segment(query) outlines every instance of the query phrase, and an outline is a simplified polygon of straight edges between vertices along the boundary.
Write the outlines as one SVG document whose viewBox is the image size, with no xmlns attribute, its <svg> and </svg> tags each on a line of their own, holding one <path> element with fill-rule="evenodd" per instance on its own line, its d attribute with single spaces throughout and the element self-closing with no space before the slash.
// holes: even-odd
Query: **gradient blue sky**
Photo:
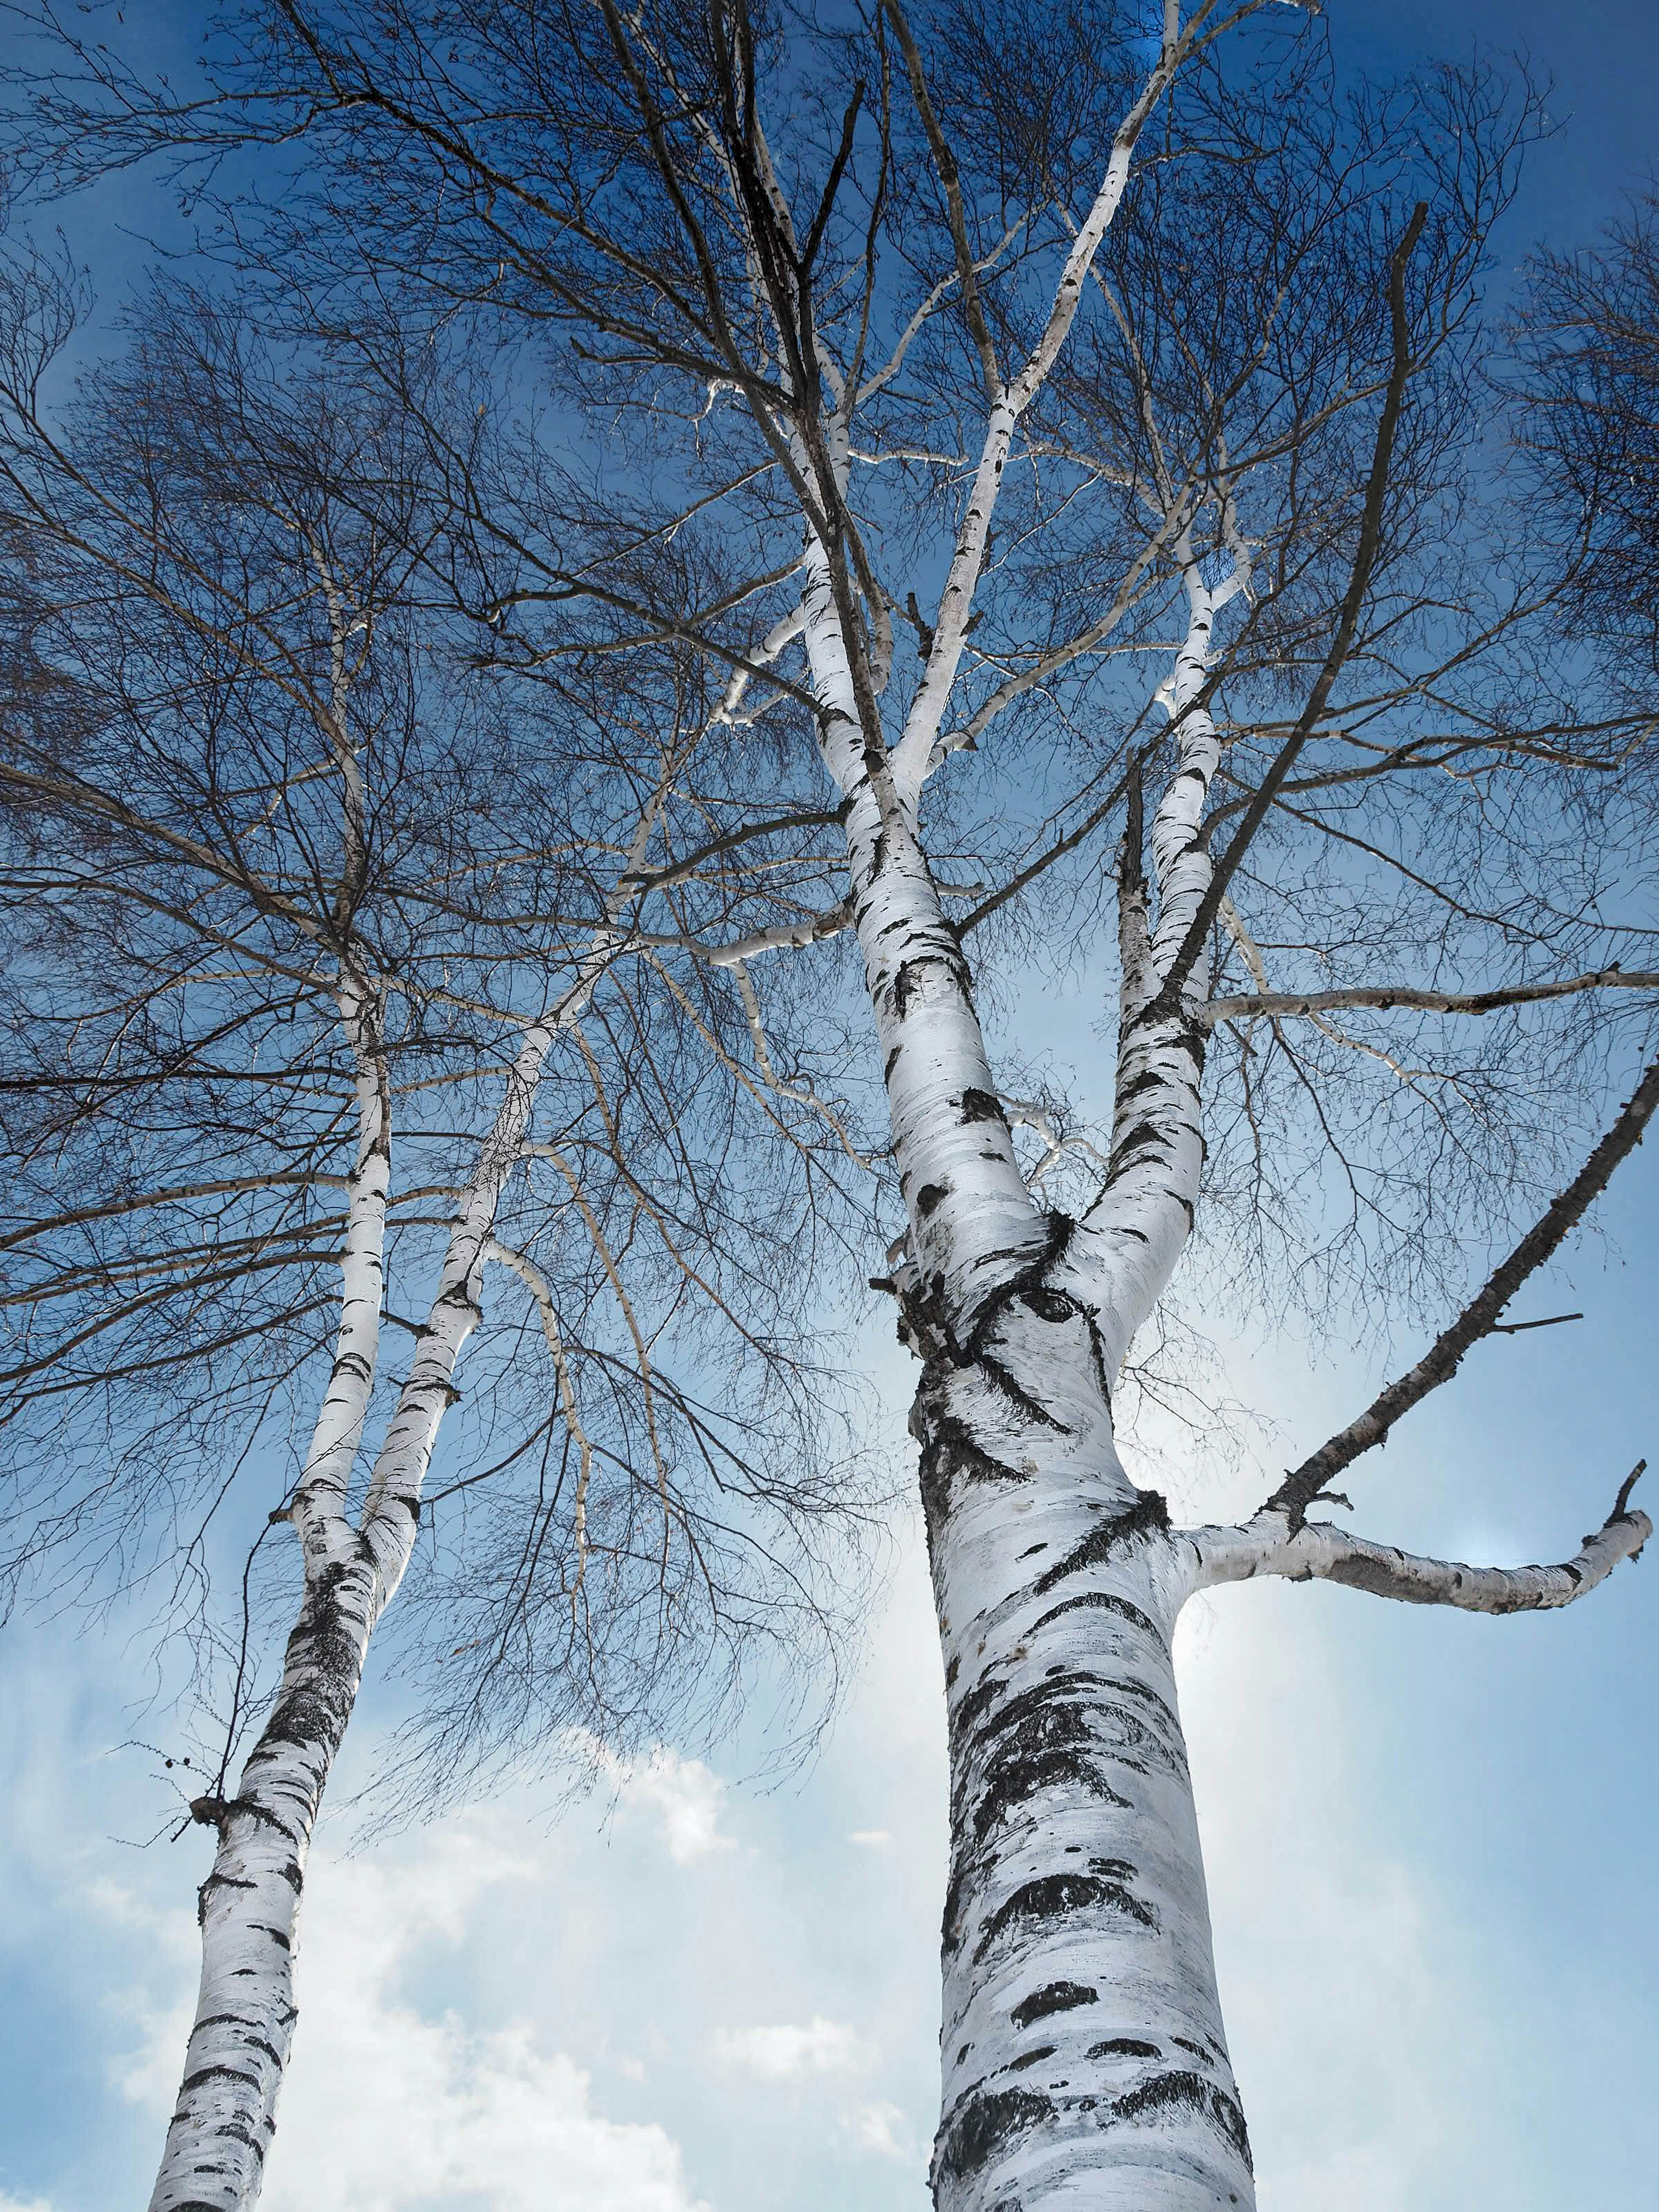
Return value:
<svg viewBox="0 0 1659 2212">
<path fill-rule="evenodd" d="M 711 1766 L 670 1754 L 556 1821 L 531 1789 L 356 1852 L 349 1798 L 392 1710 L 373 1675 L 323 1831 L 307 1900 L 299 2041 L 265 2203 L 287 2212 L 920 2212 L 936 2085 L 936 1935 L 945 1858 L 939 1668 L 921 1563 L 911 1534 L 839 1726 L 811 1772 L 769 1791 L 748 1784 L 763 1746 L 741 1736 Z M 1659 1826 L 1659 1581 L 1650 1559 L 1562 1617 L 1495 1621 L 1421 1612 L 1326 1588 L 1230 1590 L 1188 1612 L 1180 1655 L 1230 2032 L 1255 2137 L 1264 2212 L 1649 2211 L 1654 2202 L 1659 1938 L 1653 1838 Z M 167 2111 L 195 1972 L 193 1896 L 207 1841 L 134 1849 L 156 1811 L 148 1755 L 115 1748 L 135 1733 L 133 1623 L 17 1622 L 0 1645 L 0 2212 L 85 2212 L 143 2200 Z M 1485 1561 L 1559 1556 L 1603 1516 L 1620 1474 L 1644 1452 L 1659 1462 L 1659 1158 L 1638 1154 L 1592 1237 L 1527 1300 L 1529 1312 L 1583 1306 L 1583 1324 L 1485 1346 L 1357 1475 L 1357 1525 L 1395 1541 Z M 1659 27 L 1650 2 L 1340 1 L 1336 35 L 1380 64 L 1484 42 L 1526 48 L 1555 71 L 1562 134 L 1536 152 L 1505 250 L 1583 240 L 1659 155 Z M 1282 1423 L 1272 1457 L 1175 1493 L 1184 1514 L 1230 1514 L 1356 1407 L 1364 1363 L 1290 1345 L 1228 1346 L 1233 1389 Z M 907 1383 L 882 1316 L 872 1368 L 896 1426 Z"/>
</svg>

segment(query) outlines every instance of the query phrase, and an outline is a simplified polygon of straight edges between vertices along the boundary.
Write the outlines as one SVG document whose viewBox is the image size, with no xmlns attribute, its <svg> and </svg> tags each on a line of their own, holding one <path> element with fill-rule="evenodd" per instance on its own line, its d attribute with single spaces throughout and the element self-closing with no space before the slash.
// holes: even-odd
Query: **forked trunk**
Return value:
<svg viewBox="0 0 1659 2212">
<path fill-rule="evenodd" d="M 1036 1285 L 1016 1295 L 973 1345 L 930 1358 L 915 1408 L 949 1699 L 953 1856 L 944 1920 L 943 2106 L 932 2175 L 938 2212 L 1193 2212 L 1255 2204 L 1249 2142 L 1220 2020 L 1198 1831 L 1170 1658 L 1174 1620 L 1192 1584 L 1190 1547 L 1170 1540 L 1161 1498 L 1133 1489 L 1116 1455 L 1094 1335 L 1083 1315 Z"/>
</svg>

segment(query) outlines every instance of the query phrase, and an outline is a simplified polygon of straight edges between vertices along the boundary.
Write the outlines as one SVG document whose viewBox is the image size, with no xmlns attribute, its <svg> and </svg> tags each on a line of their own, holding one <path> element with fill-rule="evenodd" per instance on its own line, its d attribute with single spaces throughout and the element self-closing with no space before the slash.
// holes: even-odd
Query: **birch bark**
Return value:
<svg viewBox="0 0 1659 2212">
<path fill-rule="evenodd" d="M 342 988 L 342 1013 L 358 1057 L 359 1149 L 352 1184 L 336 1357 L 307 1460 L 288 1512 L 301 1540 L 304 1589 L 275 1703 L 243 1767 L 234 1798 L 196 1800 L 191 1813 L 219 1831 L 213 1867 L 198 1893 L 204 1963 L 180 2090 L 169 2127 L 149 2212 L 245 2212 L 258 2201 L 296 2018 L 292 1972 L 309 1846 L 330 1773 L 355 1705 L 374 1628 L 398 1589 L 414 1549 L 422 1490 L 465 1343 L 479 1321 L 480 1283 L 503 1188 L 524 1152 L 543 1066 L 557 1036 L 578 1020 L 615 945 L 615 926 L 649 845 L 667 775 L 644 810 L 606 915 L 566 993 L 524 1036 L 457 1209 L 434 1297 L 355 1521 L 345 1508 L 375 1373 L 391 1153 L 388 1086 L 377 1014 L 360 986 Z"/>
<path fill-rule="evenodd" d="M 1084 2203 L 1144 2211 L 1254 2203 L 1247 2131 L 1228 2057 L 1215 1982 L 1202 1864 L 1170 1650 L 1188 1577 L 1167 1533 L 1162 1500 L 1131 1484 L 1115 1450 L 1109 1389 L 1129 1340 L 1164 1286 L 1189 1229 L 1203 1150 L 1197 1099 L 1203 1040 L 1186 1000 L 1172 1017 L 1156 1011 L 1158 981 L 1209 879 L 1198 829 L 1218 750 L 1200 698 L 1218 598 L 1188 574 L 1190 622 L 1169 691 L 1178 755 L 1150 838 L 1158 915 L 1151 927 L 1137 869 L 1126 871 L 1116 1127 L 1105 1193 L 1086 1222 L 1034 1213 L 1023 1239 L 976 1251 L 975 1300 L 966 1306 L 925 1279 L 908 1311 L 925 1370 L 914 1411 L 949 1698 L 953 1856 L 944 1927 L 943 2113 L 932 2176 L 940 2212 Z"/>
<path fill-rule="evenodd" d="M 1179 756 L 1151 838 L 1160 913 L 1149 934 L 1142 901 L 1120 1032 L 1120 1127 L 1099 1218 L 1082 1225 L 1037 1206 L 1022 1177 L 975 1009 L 968 969 L 943 910 L 908 804 L 885 819 L 866 774 L 850 668 L 822 550 L 808 540 L 804 630 L 830 770 L 848 799 L 849 893 L 883 1058 L 909 1243 L 898 1277 L 902 1330 L 924 1364 L 913 1413 L 949 1700 L 953 1858 L 944 1925 L 943 2111 L 932 2177 L 940 2212 L 1083 2203 L 1145 2212 L 1254 2202 L 1247 2135 L 1221 2028 L 1200 1847 L 1170 1652 L 1175 1619 L 1192 1577 L 1167 1536 L 1162 1501 L 1131 1485 L 1114 1448 L 1109 1385 L 1129 1339 L 1163 1286 L 1190 1224 L 1202 1147 L 1196 1098 L 1206 974 L 1196 972 L 1176 1015 L 1151 1014 L 1163 957 L 1181 943 L 1210 877 L 1198 828 L 1219 751 L 1202 698 L 1210 631 L 1220 601 L 1188 564 L 1189 625 L 1169 690 Z"/>
</svg>

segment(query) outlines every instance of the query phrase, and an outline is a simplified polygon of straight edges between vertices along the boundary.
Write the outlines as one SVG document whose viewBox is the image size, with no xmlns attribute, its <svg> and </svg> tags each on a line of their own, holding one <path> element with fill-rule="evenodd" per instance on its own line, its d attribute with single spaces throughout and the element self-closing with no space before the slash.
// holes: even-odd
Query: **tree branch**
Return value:
<svg viewBox="0 0 1659 2212">
<path fill-rule="evenodd" d="M 1196 1556 L 1198 1589 L 1273 1574 L 1293 1580 L 1324 1579 L 1401 1601 L 1498 1615 L 1523 1611 L 1561 1608 L 1599 1585 L 1621 1561 L 1637 1558 L 1653 1531 L 1647 1514 L 1629 1509 L 1630 1492 L 1646 1463 L 1642 1462 L 1621 1486 L 1613 1510 L 1600 1529 L 1586 1536 L 1573 1559 L 1559 1565 L 1474 1568 L 1459 1562 L 1422 1557 L 1368 1540 L 1328 1523 L 1293 1525 L 1285 1512 L 1267 1508 L 1243 1528 L 1183 1531 Z"/>
<path fill-rule="evenodd" d="M 1650 1063 L 1636 1091 L 1577 1175 L 1453 1322 L 1413 1368 L 1379 1393 L 1364 1412 L 1290 1474 L 1262 1510 L 1284 1516 L 1292 1531 L 1300 1526 L 1309 1504 L 1333 1479 L 1365 1451 L 1383 1441 L 1395 1421 L 1455 1374 L 1464 1353 L 1480 1338 L 1492 1333 L 1504 1309 L 1526 1279 L 1556 1251 L 1636 1146 L 1659 1103 L 1659 1058 Z"/>
<path fill-rule="evenodd" d="M 1393 448 L 1406 387 L 1413 366 L 1404 289 L 1406 267 L 1427 220 L 1428 205 L 1419 202 L 1391 262 L 1389 288 L 1393 334 L 1393 367 L 1377 431 L 1358 545 L 1334 638 L 1297 726 L 1275 758 L 1245 812 L 1243 819 L 1219 862 L 1164 978 L 1155 1011 L 1167 1018 L 1180 1012 L 1182 988 L 1200 953 L 1232 877 L 1321 715 L 1351 648 L 1381 544 L 1383 505 L 1389 483 Z"/>
<path fill-rule="evenodd" d="M 1197 1011 L 1195 1018 L 1212 1029 L 1221 1022 L 1259 1017 L 1294 1018 L 1344 1010 L 1407 1008 L 1455 1014 L 1482 1015 L 1515 1006 L 1539 1003 L 1601 988 L 1659 989 L 1659 971 L 1625 970 L 1616 966 L 1549 982 L 1502 987 L 1487 992 L 1463 994 L 1393 985 L 1352 987 L 1309 994 L 1258 993 L 1212 1000 Z"/>
</svg>

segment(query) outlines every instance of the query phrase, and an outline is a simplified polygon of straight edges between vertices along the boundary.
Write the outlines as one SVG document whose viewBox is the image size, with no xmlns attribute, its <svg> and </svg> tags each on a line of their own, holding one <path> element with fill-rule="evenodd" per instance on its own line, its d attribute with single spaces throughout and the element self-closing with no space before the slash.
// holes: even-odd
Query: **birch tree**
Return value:
<svg viewBox="0 0 1659 2212">
<path fill-rule="evenodd" d="M 235 212 L 239 282 L 330 342 L 420 443 L 447 520 L 441 599 L 506 696 L 649 726 L 664 656 L 687 668 L 720 741 L 698 760 L 699 843 L 672 842 L 648 806 L 597 927 L 643 1004 L 729 981 L 748 1042 L 720 1070 L 831 1124 L 884 1221 L 868 1273 L 917 1364 L 911 1419 L 947 1686 L 951 1795 L 934 2197 L 942 2212 L 1255 2203 L 1248 2131 L 1226 2046 L 1170 1650 L 1176 1616 L 1198 1589 L 1273 1575 L 1495 1614 L 1575 1603 L 1643 1547 L 1651 1524 L 1611 1470 L 1606 1521 L 1559 1565 L 1510 1568 L 1413 1558 L 1316 1510 L 1352 1506 L 1334 1485 L 1457 1366 L 1595 1202 L 1658 1104 L 1644 793 L 1652 701 L 1604 694 L 1559 646 L 1564 575 L 1490 482 L 1480 273 L 1536 113 L 1529 92 L 1479 68 L 1376 88 L 1339 73 L 1319 26 L 1279 6 L 804 10 L 490 7 L 330 9 L 286 3 L 227 20 L 198 83 L 181 93 L 61 40 L 30 111 L 43 174 L 68 185 L 163 150 Z M 1143 1345 L 1209 1252 L 1273 1311 L 1373 1297 L 1430 1347 L 1236 1526 L 1180 1526 L 1119 1451 Z M 1072 969 L 1110 1012 L 1103 1095 L 1082 1100 L 1034 1079 L 995 1009 L 1034 977 Z M 199 2146 L 268 2115 L 279 2051 L 250 2106 L 219 2076 L 180 2122 L 162 2203 L 251 2201 L 257 2160 L 210 2174 Z M 456 349 L 501 408 L 493 448 L 386 349 L 377 302 Z M 296 167 L 276 203 L 238 201 L 238 167 L 279 143 Z M 463 1198 L 462 1287 L 495 1234 L 488 1176 Z M 1437 1329 L 1472 1236 L 1496 1255 L 1485 1282 Z M 507 1733 L 538 1710 L 533 1656 Z"/>
<path fill-rule="evenodd" d="M 164 1629 L 203 1646 L 211 1701 L 181 1798 L 217 1842 L 200 1894 L 202 1983 L 155 2205 L 256 2199 L 295 2018 L 291 1971 L 309 1843 L 375 1630 L 428 1531 L 416 1610 L 442 1620 L 442 1691 L 453 1712 L 504 1700 L 531 1666 L 549 1729 L 621 1756 L 720 1703 L 757 1641 L 786 1651 L 827 1629 L 823 1566 L 860 1513 L 860 1463 L 799 1318 L 793 1271 L 846 1214 L 835 1187 L 848 1150 L 835 1108 L 768 1073 L 726 1081 L 747 1024 L 736 992 L 609 994 L 620 921 L 647 856 L 702 825 L 685 772 L 716 711 L 669 661 L 635 735 L 610 698 L 601 744 L 568 691 L 557 720 L 520 711 L 507 732 L 422 599 L 421 567 L 436 559 L 432 483 L 408 410 L 367 404 L 319 358 L 272 354 L 243 319 L 180 295 L 150 301 L 125 358 L 52 407 L 46 392 L 76 303 L 50 265 L 15 259 L 0 377 L 8 542 L 4 923 L 4 1595 L 149 1594 Z M 248 1558 L 237 1613 L 213 1604 L 212 1570 L 250 1525 L 297 1538 L 296 1565 Z M 291 1623 L 275 1682 L 257 1683 L 260 1627 L 286 1599 Z M 422 1496 L 441 1430 L 459 1425 L 439 1496 Z M 471 1636 L 455 1581 L 488 1597 Z"/>
</svg>

